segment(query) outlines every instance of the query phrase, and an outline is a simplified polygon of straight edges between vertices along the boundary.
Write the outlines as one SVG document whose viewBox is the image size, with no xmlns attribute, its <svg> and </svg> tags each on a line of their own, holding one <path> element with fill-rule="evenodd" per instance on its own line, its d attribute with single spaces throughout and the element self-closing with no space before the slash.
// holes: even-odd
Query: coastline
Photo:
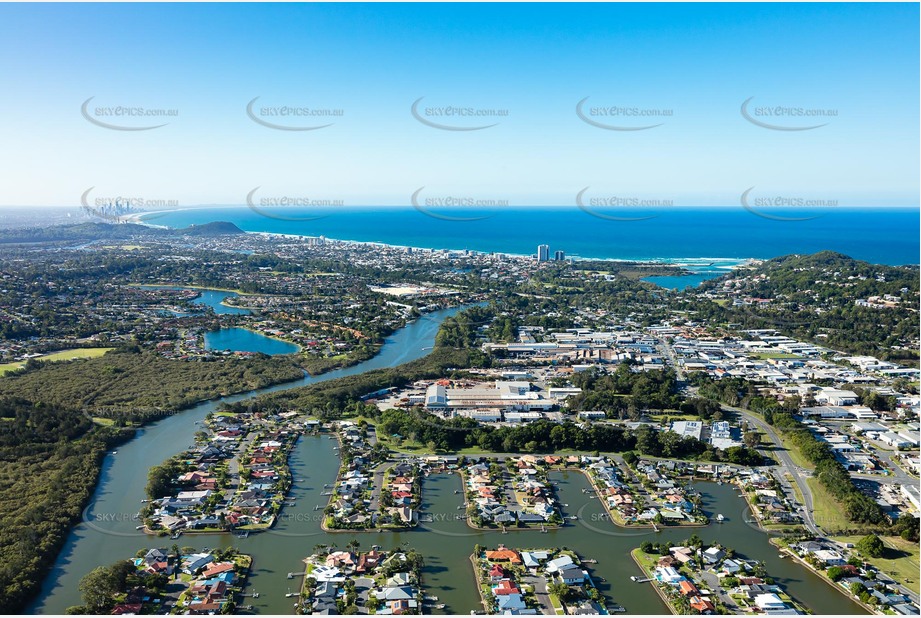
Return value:
<svg viewBox="0 0 921 618">
<path fill-rule="evenodd" d="M 688 270 L 695 266 L 705 266 L 699 262 L 707 262 L 706 266 L 711 266 L 727 273 L 737 269 L 749 267 L 764 258 L 711 257 L 705 256 L 635 258 L 573 256 L 569 258 L 575 263 L 584 262 L 608 262 L 614 264 L 649 264 L 657 266 L 671 266 Z M 486 251 L 458 248 L 434 248 L 399 244 L 381 241 L 367 241 L 339 238 L 325 237 L 327 241 L 361 246 L 380 247 L 426 252 L 453 251 L 464 251 L 478 255 L 496 255 L 516 259 L 534 258 L 532 254 Z M 172 213 L 199 210 L 233 208 L 233 206 L 201 206 L 129 214 L 119 218 L 122 222 L 162 229 L 182 229 L 163 225 L 154 225 L 144 218 Z M 301 240 L 309 238 L 319 238 L 319 236 L 243 230 L 245 234 L 264 236 L 270 238 L 281 238 L 293 240 Z M 718 266 L 711 264 L 716 262 L 725 263 Z M 692 271 L 683 275 L 700 273 Z M 237 206 L 242 209 L 247 206 Z"/>
</svg>

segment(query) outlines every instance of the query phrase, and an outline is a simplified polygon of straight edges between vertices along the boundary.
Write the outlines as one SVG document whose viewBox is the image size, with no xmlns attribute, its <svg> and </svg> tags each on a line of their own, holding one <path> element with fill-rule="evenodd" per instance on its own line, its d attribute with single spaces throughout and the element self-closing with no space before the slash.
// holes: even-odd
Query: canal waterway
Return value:
<svg viewBox="0 0 921 618">
<path fill-rule="evenodd" d="M 302 560 L 321 544 L 343 547 L 356 538 L 365 550 L 376 544 L 388 549 L 413 546 L 425 557 L 424 589 L 447 607 L 436 612 L 465 614 L 480 608 L 476 582 L 468 559 L 476 545 L 531 548 L 565 546 L 598 563 L 588 566 L 605 596 L 635 614 L 663 613 L 667 611 L 651 585 L 632 583 L 628 577 L 641 573 L 628 554 L 644 540 L 679 542 L 695 532 L 707 542 L 720 541 L 745 557 L 764 561 L 768 572 L 817 614 L 864 614 L 862 609 L 799 565 L 780 558 L 765 533 L 748 523 L 748 508 L 733 486 L 698 483 L 706 511 L 725 515 L 725 523 L 690 529 L 667 529 L 661 532 L 617 528 L 606 519 L 601 501 L 582 491 L 591 487 L 581 471 L 558 472 L 552 475 L 566 515 L 578 517 L 562 528 L 545 533 L 535 530 L 502 532 L 473 530 L 455 516 L 464 514 L 462 484 L 458 475 L 435 475 L 424 480 L 422 514 L 425 521 L 415 530 L 399 533 L 326 533 L 320 529 L 322 510 L 328 500 L 323 486 L 334 482 L 338 467 L 336 442 L 327 435 L 301 437 L 289 459 L 294 482 L 290 495 L 293 506 L 285 506 L 274 529 L 242 538 L 226 535 L 184 535 L 177 540 L 141 534 L 134 516 L 141 509 L 148 469 L 190 446 L 202 420 L 225 403 L 406 362 L 428 354 L 441 321 L 461 309 L 450 309 L 429 314 L 391 335 L 376 357 L 347 369 L 204 403 L 166 418 L 139 431 L 138 436 L 105 458 L 100 480 L 82 523 L 72 530 L 30 613 L 62 614 L 68 606 L 81 604 L 78 581 L 94 567 L 133 557 L 140 548 L 172 546 L 206 548 L 234 546 L 255 558 L 247 593 L 258 592 L 260 597 L 245 599 L 253 613 L 293 614 L 293 600 L 284 594 L 298 591 L 302 579 L 286 575 L 303 571 Z"/>
</svg>

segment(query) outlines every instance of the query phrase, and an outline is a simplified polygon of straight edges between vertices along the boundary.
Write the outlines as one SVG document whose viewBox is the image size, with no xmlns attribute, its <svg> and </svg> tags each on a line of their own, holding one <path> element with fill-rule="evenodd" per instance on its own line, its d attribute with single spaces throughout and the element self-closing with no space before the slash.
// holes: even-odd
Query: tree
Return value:
<svg viewBox="0 0 921 618">
<path fill-rule="evenodd" d="M 845 576 L 846 572 L 842 567 L 834 566 L 827 570 L 826 574 L 831 580 L 836 582 Z"/>
<path fill-rule="evenodd" d="M 882 540 L 877 536 L 872 534 L 864 537 L 857 542 L 855 546 L 860 552 L 866 556 L 874 558 L 879 558 L 883 556 L 885 552 L 885 546 Z"/>
<path fill-rule="evenodd" d="M 79 588 L 84 603 L 92 613 L 100 614 L 109 613 L 105 611 L 112 605 L 112 599 L 119 591 L 119 584 L 115 574 L 110 567 L 101 566 L 94 569 L 80 580 Z"/>
<path fill-rule="evenodd" d="M 761 440 L 761 436 L 759 432 L 755 431 L 748 431 L 743 436 L 743 440 L 747 447 L 754 449 L 760 445 Z"/>
<path fill-rule="evenodd" d="M 548 584 L 547 589 L 548 593 L 555 595 L 561 599 L 559 600 L 565 601 L 571 593 L 569 586 L 562 582 L 554 581 Z"/>
</svg>

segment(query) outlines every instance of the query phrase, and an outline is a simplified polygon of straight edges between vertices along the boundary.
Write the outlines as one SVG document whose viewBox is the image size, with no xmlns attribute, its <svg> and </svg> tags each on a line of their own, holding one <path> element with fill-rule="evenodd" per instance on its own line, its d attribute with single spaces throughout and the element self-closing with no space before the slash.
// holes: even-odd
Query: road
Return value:
<svg viewBox="0 0 921 618">
<path fill-rule="evenodd" d="M 718 596 L 721 601 L 731 613 L 736 614 L 744 613 L 732 597 L 721 586 L 718 576 L 713 572 L 701 570 L 697 572 L 710 589 Z"/>
<path fill-rule="evenodd" d="M 521 579 L 522 583 L 533 586 L 535 596 L 541 608 L 541 613 L 547 615 L 556 615 L 547 589 L 547 583 L 545 578 L 541 576 L 523 575 Z"/>
<path fill-rule="evenodd" d="M 373 474 L 371 487 L 372 487 L 370 499 L 369 513 L 377 513 L 380 508 L 380 498 L 383 487 L 384 478 L 386 473 L 393 465 L 391 462 L 383 462 L 377 466 Z"/>
<path fill-rule="evenodd" d="M 779 460 L 781 476 L 785 472 L 789 474 L 796 484 L 804 500 L 804 507 L 801 511 L 805 527 L 813 534 L 823 538 L 825 534 L 813 519 L 814 504 L 811 490 L 802 475 L 802 470 L 795 465 L 780 438 L 772 427 L 765 422 L 760 416 L 749 410 L 742 408 L 730 406 L 723 404 L 721 408 L 738 414 L 765 434 L 775 445 L 773 449 L 769 451 L 761 448 L 762 453 L 774 456 Z"/>
<path fill-rule="evenodd" d="M 780 464 L 781 480 L 784 472 L 789 473 L 799 489 L 805 503 L 802 512 L 805 528 L 817 536 L 825 536 L 813 518 L 813 498 L 811 490 L 803 477 L 800 469 L 795 466 L 779 437 L 771 426 L 766 423 L 763 418 L 749 410 L 722 404 L 722 409 L 737 413 L 768 436 L 775 446 L 769 453 L 776 456 Z M 678 388 L 687 395 L 692 397 L 697 389 L 687 386 L 684 373 L 677 361 L 671 346 L 665 342 L 660 342 L 657 347 L 668 360 L 675 370 L 678 382 Z M 760 449 L 764 455 L 766 450 Z"/>
</svg>

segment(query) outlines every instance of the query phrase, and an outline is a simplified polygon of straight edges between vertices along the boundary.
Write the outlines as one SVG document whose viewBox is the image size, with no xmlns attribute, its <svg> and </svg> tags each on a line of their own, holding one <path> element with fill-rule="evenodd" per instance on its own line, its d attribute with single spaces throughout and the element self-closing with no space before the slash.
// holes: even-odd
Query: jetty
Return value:
<svg viewBox="0 0 921 618">
<path fill-rule="evenodd" d="M 632 582 L 639 583 L 645 583 L 653 581 L 653 578 L 649 577 L 648 577 L 631 576 L 630 578 Z"/>
</svg>

